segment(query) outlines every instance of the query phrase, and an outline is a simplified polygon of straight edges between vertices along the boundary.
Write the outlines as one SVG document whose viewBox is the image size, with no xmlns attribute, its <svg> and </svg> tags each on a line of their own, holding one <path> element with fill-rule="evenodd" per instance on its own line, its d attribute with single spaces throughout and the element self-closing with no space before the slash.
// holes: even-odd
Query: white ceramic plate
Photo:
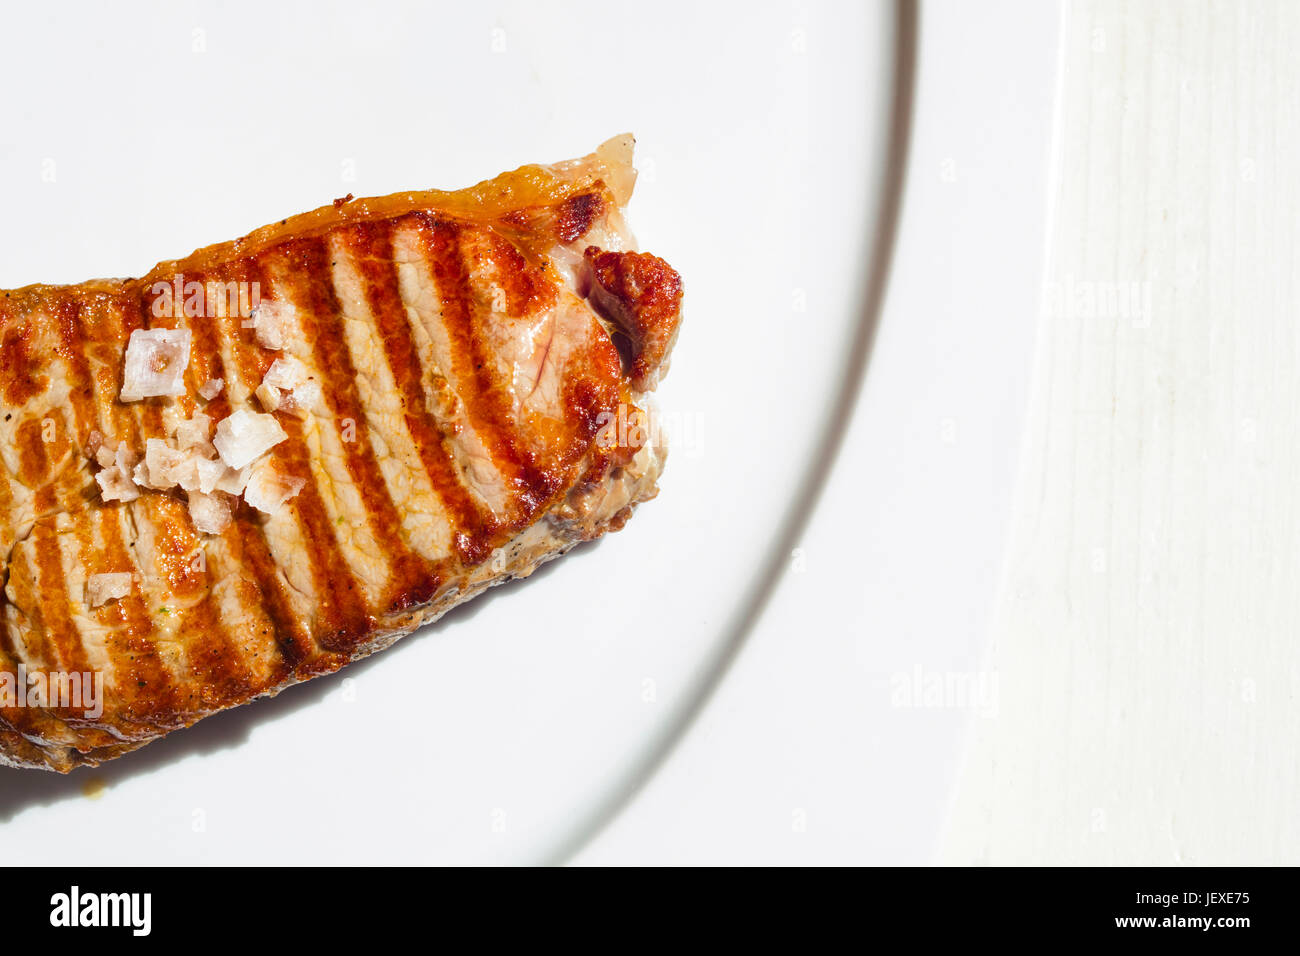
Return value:
<svg viewBox="0 0 1300 956">
<path fill-rule="evenodd" d="M 562 858 L 611 812 L 678 732 L 739 637 L 785 523 L 799 511 L 854 364 L 891 134 L 896 28 L 892 5 L 779 3 L 738 6 L 680 3 L 635 6 L 344 4 L 282 9 L 261 3 L 93 7 L 53 12 L 30 4 L 6 12 L 6 35 L 22 37 L 0 61 L 0 248 L 0 287 L 144 272 L 154 263 L 343 195 L 465 185 L 522 163 L 578 156 L 618 131 L 636 132 L 641 176 L 630 217 L 643 247 L 669 259 L 685 276 L 687 317 L 660 401 L 673 447 L 659 499 L 643 507 L 625 530 L 464 607 L 380 656 L 266 702 L 216 717 L 109 766 L 64 777 L 0 770 L 0 837 L 8 856 L 82 863 L 538 862 Z"/>
</svg>

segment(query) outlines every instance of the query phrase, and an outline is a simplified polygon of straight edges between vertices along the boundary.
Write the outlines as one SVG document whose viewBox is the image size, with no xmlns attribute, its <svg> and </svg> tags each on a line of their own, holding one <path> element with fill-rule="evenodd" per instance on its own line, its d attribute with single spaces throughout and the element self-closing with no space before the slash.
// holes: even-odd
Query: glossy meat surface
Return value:
<svg viewBox="0 0 1300 956">
<path fill-rule="evenodd" d="M 636 252 L 621 213 L 632 188 L 631 137 L 619 137 L 582 161 L 521 169 L 459 193 L 421 192 L 337 203 L 158 267 L 142 279 L 26 288 L 0 294 L 0 556 L 5 556 L 0 676 L 38 673 L 103 675 L 102 713 L 0 697 L 0 763 L 62 771 L 116 757 L 219 710 L 248 702 L 372 653 L 494 583 L 524 574 L 576 543 L 621 527 L 637 504 L 654 496 L 664 450 L 651 443 L 606 440 L 608 423 L 634 416 L 665 366 L 681 315 L 681 278 L 662 260 Z M 284 508 L 267 515 L 232 497 L 233 522 L 218 535 L 197 531 L 181 492 L 147 490 L 131 501 L 103 501 L 96 481 L 95 447 L 122 442 L 142 456 L 148 438 L 165 438 L 197 411 L 219 422 L 241 408 L 262 412 L 256 392 L 274 361 L 292 357 L 320 389 L 310 408 L 273 412 L 287 436 L 272 452 L 277 468 L 303 487 Z M 193 342 L 183 395 L 122 402 L 123 357 L 133 329 L 188 328 Z M 240 296 L 250 289 L 259 309 L 286 317 L 282 349 L 265 347 Z M 94 606 L 87 587 L 91 575 L 133 574 L 130 593 Z M 214 379 L 225 386 L 209 400 L 203 396 Z"/>
</svg>

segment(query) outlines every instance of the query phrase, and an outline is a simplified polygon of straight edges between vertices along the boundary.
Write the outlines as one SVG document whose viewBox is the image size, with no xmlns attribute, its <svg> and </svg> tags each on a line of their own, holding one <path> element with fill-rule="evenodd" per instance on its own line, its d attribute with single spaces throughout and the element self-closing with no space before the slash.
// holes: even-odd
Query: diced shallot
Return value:
<svg viewBox="0 0 1300 956">
<path fill-rule="evenodd" d="M 305 486 L 305 479 L 284 475 L 267 459 L 254 469 L 249 478 L 243 494 L 244 500 L 250 505 L 266 514 L 274 515 Z"/>
<path fill-rule="evenodd" d="M 178 448 L 182 450 L 196 449 L 205 452 L 214 450 L 209 438 L 211 423 L 211 417 L 201 412 L 195 411 L 191 417 L 178 423 L 175 433 Z"/>
<path fill-rule="evenodd" d="M 264 383 L 256 389 L 255 394 L 264 410 L 268 412 L 274 412 L 280 407 L 281 401 L 281 392 L 277 387 Z"/>
<path fill-rule="evenodd" d="M 92 607 L 99 607 L 111 600 L 127 596 L 131 593 L 133 585 L 133 574 L 126 572 L 114 572 L 93 574 L 89 575 L 86 582 L 86 589 L 87 599 Z"/>
<path fill-rule="evenodd" d="M 189 512 L 195 527 L 199 532 L 209 534 L 220 534 L 231 524 L 231 510 L 228 501 L 222 496 L 193 491 L 189 493 Z"/>
<path fill-rule="evenodd" d="M 133 479 L 132 469 L 136 467 L 136 456 L 124 441 L 119 442 L 115 450 L 106 443 L 102 443 L 96 454 L 96 460 L 102 467 L 95 477 L 104 501 L 131 501 L 139 497 L 139 490 Z"/>
<path fill-rule="evenodd" d="M 177 486 L 190 463 L 190 456 L 178 449 L 171 446 L 167 440 L 151 438 L 146 440 L 146 449 L 143 474 L 138 467 L 134 475 L 139 484 L 141 476 L 145 477 L 144 486 L 157 490 L 164 490 Z"/>
<path fill-rule="evenodd" d="M 308 371 L 305 365 L 296 358 L 290 356 L 274 360 L 263 379 L 263 384 L 269 385 L 287 391 L 291 390 L 308 380 Z"/>
<path fill-rule="evenodd" d="M 122 388 L 119 398 L 125 403 L 153 396 L 176 396 L 185 394 L 184 373 L 189 363 L 192 335 L 188 329 L 137 329 L 131 333 L 125 356 Z"/>
<path fill-rule="evenodd" d="M 287 438 L 286 433 L 273 416 L 240 409 L 218 423 L 213 442 L 224 462 L 231 468 L 240 469 L 255 460 L 275 445 Z"/>
<path fill-rule="evenodd" d="M 287 342 L 290 325 L 295 317 L 295 309 L 289 302 L 262 299 L 253 310 L 250 319 L 256 341 L 259 345 L 272 350 L 282 350 Z"/>
</svg>

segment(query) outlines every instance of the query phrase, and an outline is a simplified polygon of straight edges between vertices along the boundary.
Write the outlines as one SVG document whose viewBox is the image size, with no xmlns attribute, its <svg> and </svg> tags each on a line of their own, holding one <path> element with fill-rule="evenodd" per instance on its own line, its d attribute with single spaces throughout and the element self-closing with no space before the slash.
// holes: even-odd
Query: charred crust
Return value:
<svg viewBox="0 0 1300 956">
<path fill-rule="evenodd" d="M 556 237 L 563 243 L 573 242 L 585 235 L 604 212 L 606 203 L 598 191 L 578 193 L 568 198 L 561 203 L 557 211 L 556 226 Z"/>
<path fill-rule="evenodd" d="M 661 367 L 672 346 L 681 319 L 682 285 L 680 275 L 665 261 L 651 254 L 631 252 L 606 252 L 589 245 L 583 254 L 591 275 L 590 301 L 595 309 L 621 331 L 627 340 L 620 348 L 634 387 L 643 390 L 653 388 L 657 383 Z"/>
<path fill-rule="evenodd" d="M 631 190 L 630 141 L 581 168 L 530 168 L 462 193 L 413 193 L 357 201 L 349 194 L 320 209 L 156 267 L 147 278 L 0 292 L 0 398 L 19 408 L 10 438 L 20 462 L 10 482 L 36 489 L 34 512 L 41 515 L 26 562 L 47 562 L 28 576 L 14 605 L 44 607 L 36 582 L 64 599 L 62 533 L 75 534 L 88 573 L 133 565 L 143 546 L 129 530 L 138 506 L 101 505 L 75 469 L 54 479 L 68 445 L 93 455 L 105 432 L 138 448 L 142 438 L 165 434 L 161 398 L 143 402 L 135 411 L 104 413 L 118 391 L 113 362 L 123 335 L 152 323 L 151 280 L 185 272 L 195 279 L 271 283 L 290 283 L 334 412 L 362 419 L 365 409 L 350 391 L 358 372 L 332 324 L 341 307 L 332 299 L 333 236 L 347 236 L 375 319 L 391 312 L 394 325 L 381 331 L 390 368 L 397 376 L 409 432 L 426 407 L 422 366 L 413 342 L 393 337 L 407 323 L 390 246 L 395 222 L 449 233 L 447 276 L 455 283 L 442 301 L 463 303 L 465 313 L 443 323 L 464 333 L 450 350 L 467 365 L 458 392 L 443 379 L 437 389 L 461 404 L 476 398 L 474 424 L 508 483 L 499 510 L 478 502 L 460 478 L 455 457 L 440 457 L 461 416 L 430 409 L 416 445 L 433 491 L 447 506 L 454 551 L 447 558 L 426 560 L 402 544 L 400 527 L 384 516 L 386 487 L 369 463 L 370 439 L 363 428 L 342 461 L 383 551 L 387 577 L 371 597 L 340 547 L 313 481 L 291 507 L 301 533 L 296 558 L 309 564 L 310 587 L 291 584 L 260 513 L 238 498 L 219 568 L 237 615 L 189 560 L 194 548 L 180 492 L 153 496 L 147 521 L 156 527 L 149 543 L 161 590 L 185 605 L 174 631 L 154 626 L 178 608 L 156 608 L 139 593 L 91 613 L 114 626 L 105 648 L 120 679 L 106 696 L 102 719 L 88 722 L 65 708 L 0 710 L 0 764 L 66 771 L 101 764 L 215 712 L 340 669 L 501 580 L 526 576 L 542 561 L 623 525 L 637 503 L 653 498 L 661 458 L 630 435 L 611 445 L 598 437 L 608 417 L 626 403 L 636 421 L 629 369 L 641 384 L 662 373 L 680 314 L 680 277 L 653 255 L 577 256 L 602 230 Z M 513 418 L 477 319 L 487 308 L 465 270 L 472 256 L 482 256 L 505 295 L 505 318 L 540 316 L 572 285 L 605 303 L 607 337 L 583 314 L 582 351 L 566 357 L 562 391 L 544 423 Z M 233 353 L 223 359 L 213 323 L 194 323 L 194 377 L 257 381 L 274 358 L 231 327 Z M 57 360 L 68 368 L 68 424 L 53 447 L 43 438 L 40 420 L 20 408 L 48 390 Z M 50 616 L 28 632 L 79 671 L 85 648 L 72 645 L 71 616 L 55 630 Z M 301 475 L 311 472 L 300 425 L 285 421 L 291 439 L 278 454 Z M 98 507 L 114 512 L 94 531 L 80 519 L 66 533 L 53 519 Z M 230 412 L 230 390 L 208 407 L 217 419 Z M 0 664 L 14 659 L 0 628 Z M 424 254 L 425 266 L 441 268 L 434 249 Z M 183 651 L 184 670 L 169 656 L 174 646 Z M 557 241 L 566 246 L 563 257 L 548 258 Z M 508 562 L 503 570 L 492 560 L 498 547 Z"/>
</svg>

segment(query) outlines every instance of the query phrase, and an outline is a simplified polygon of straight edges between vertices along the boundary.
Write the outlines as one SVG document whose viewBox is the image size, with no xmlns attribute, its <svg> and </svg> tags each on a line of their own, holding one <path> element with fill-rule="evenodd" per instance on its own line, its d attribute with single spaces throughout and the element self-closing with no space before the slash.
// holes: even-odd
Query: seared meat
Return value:
<svg viewBox="0 0 1300 956">
<path fill-rule="evenodd" d="M 526 167 L 460 192 L 416 192 L 334 204 L 159 266 L 143 279 L 29 287 L 0 295 L 0 553 L 5 581 L 0 638 L 0 763 L 62 771 L 111 759 L 220 710 L 249 702 L 377 651 L 493 584 L 524 575 L 575 544 L 621 527 L 637 504 L 654 496 L 664 449 L 624 423 L 640 421 L 643 394 L 661 375 L 680 319 L 681 279 L 662 259 L 636 252 L 621 213 L 633 186 L 630 135 L 579 161 Z M 133 330 L 189 330 L 183 393 L 123 402 L 124 357 Z M 56 699 L 16 699 L 23 674 L 102 674 L 102 714 Z M 275 443 L 261 484 L 218 460 L 249 422 L 260 422 Z M 188 493 L 161 481 L 189 446 L 207 456 Z M 135 362 L 144 374 L 173 375 L 184 336 L 170 336 L 166 352 Z"/>
</svg>

